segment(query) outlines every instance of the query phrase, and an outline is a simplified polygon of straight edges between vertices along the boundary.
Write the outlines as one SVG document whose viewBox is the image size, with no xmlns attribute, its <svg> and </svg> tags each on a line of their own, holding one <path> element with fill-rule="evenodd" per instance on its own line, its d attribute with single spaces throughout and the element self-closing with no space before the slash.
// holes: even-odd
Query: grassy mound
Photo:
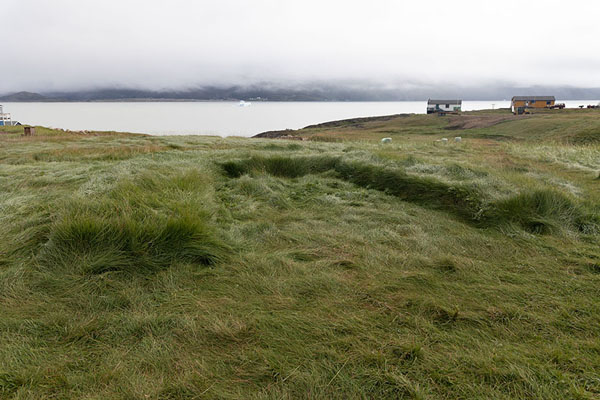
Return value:
<svg viewBox="0 0 600 400">
<path fill-rule="evenodd" d="M 49 230 L 41 254 L 41 262 L 47 265 L 76 267 L 86 273 L 99 273 L 116 270 L 121 271 L 151 270 L 168 266 L 175 261 L 181 261 L 209 265 L 223 258 L 225 245 L 217 239 L 211 226 L 210 217 L 205 208 L 209 199 L 206 193 L 206 177 L 194 171 L 179 175 L 164 177 L 146 175 L 134 181 L 121 182 L 117 187 L 106 195 L 95 199 L 71 199 L 62 208 Z"/>
<path fill-rule="evenodd" d="M 64 219 L 53 226 L 44 253 L 45 260 L 66 264 L 76 262 L 87 272 L 98 273 L 115 270 L 154 269 L 170 265 L 174 261 L 184 261 L 201 264 L 212 264 L 221 258 L 222 253 L 220 244 L 215 241 L 206 223 L 194 216 L 139 221 L 132 218 L 123 219 L 117 218 L 102 218 L 91 215 L 80 215 Z"/>
<path fill-rule="evenodd" d="M 598 217 L 586 210 L 564 194 L 552 189 L 528 191 L 494 202 L 485 215 L 486 223 L 491 225 L 510 224 L 515 224 L 532 233 L 550 233 L 565 228 L 571 228 L 586 233 L 595 232 L 600 225 Z"/>
<path fill-rule="evenodd" d="M 228 176 L 237 177 L 254 172 L 262 172 L 281 177 L 292 178 L 334 170 L 339 178 L 365 188 L 379 190 L 404 200 L 430 208 L 444 210 L 482 227 L 515 225 L 533 233 L 550 233 L 565 228 L 571 228 L 586 233 L 597 231 L 600 224 L 599 218 L 566 195 L 551 189 L 526 191 L 503 199 L 488 199 L 476 186 L 465 184 L 452 184 L 429 177 L 410 175 L 400 169 L 371 164 L 359 161 L 346 161 L 338 157 L 291 157 L 280 156 L 276 157 L 254 157 L 242 160 L 227 161 L 221 165 Z"/>
</svg>

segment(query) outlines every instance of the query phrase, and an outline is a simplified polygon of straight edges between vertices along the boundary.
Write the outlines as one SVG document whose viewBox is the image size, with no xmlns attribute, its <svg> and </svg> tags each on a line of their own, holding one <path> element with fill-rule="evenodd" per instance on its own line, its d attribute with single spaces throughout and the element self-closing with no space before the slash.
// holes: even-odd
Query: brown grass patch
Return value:
<svg viewBox="0 0 600 400">
<path fill-rule="evenodd" d="M 32 154 L 32 158 L 37 161 L 74 161 L 83 159 L 90 160 L 116 160 L 129 158 L 138 155 L 174 150 L 171 147 L 162 145 L 149 144 L 138 146 L 125 146 L 87 147 L 79 147 L 63 149 L 48 150 Z"/>
<path fill-rule="evenodd" d="M 530 118 L 529 116 L 501 115 L 460 115 L 456 116 L 451 116 L 445 129 L 452 130 L 457 130 L 481 128 L 486 128 L 508 121 L 517 119 Z"/>
</svg>

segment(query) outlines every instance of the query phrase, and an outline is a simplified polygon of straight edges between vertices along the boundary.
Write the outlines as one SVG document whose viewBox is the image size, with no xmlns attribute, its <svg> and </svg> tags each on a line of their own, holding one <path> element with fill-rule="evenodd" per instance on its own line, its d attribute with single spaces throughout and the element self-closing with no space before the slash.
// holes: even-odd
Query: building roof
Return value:
<svg viewBox="0 0 600 400">
<path fill-rule="evenodd" d="M 553 96 L 514 96 L 511 101 L 526 101 L 530 100 L 541 101 L 555 101 L 555 97 Z"/>
<path fill-rule="evenodd" d="M 462 100 L 456 100 L 458 99 L 450 100 L 437 100 L 429 99 L 428 102 L 428 104 L 462 104 Z"/>
</svg>

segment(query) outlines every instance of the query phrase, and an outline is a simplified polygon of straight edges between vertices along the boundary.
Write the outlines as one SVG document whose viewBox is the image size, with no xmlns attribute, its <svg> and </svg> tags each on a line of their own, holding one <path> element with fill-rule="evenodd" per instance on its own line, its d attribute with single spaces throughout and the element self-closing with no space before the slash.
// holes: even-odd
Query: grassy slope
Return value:
<svg viewBox="0 0 600 400">
<path fill-rule="evenodd" d="M 598 222 L 600 153 L 600 112 L 568 111 L 519 119 L 481 128 L 447 131 L 448 118 L 415 116 L 299 131 L 315 140 L 301 142 L 193 137 L 150 137 L 121 134 L 83 135 L 40 129 L 34 138 L 9 134 L 0 137 L 0 398 L 385 398 L 572 398 L 591 399 L 600 397 L 600 347 Z M 463 143 L 444 146 L 434 140 L 441 137 L 463 136 Z M 383 136 L 394 137 L 391 146 L 377 144 Z"/>
</svg>

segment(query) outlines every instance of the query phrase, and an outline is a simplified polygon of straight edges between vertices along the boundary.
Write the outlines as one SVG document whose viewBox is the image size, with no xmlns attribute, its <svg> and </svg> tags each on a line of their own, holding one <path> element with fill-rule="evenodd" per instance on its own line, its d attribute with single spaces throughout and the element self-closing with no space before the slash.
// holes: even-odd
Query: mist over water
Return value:
<svg viewBox="0 0 600 400">
<path fill-rule="evenodd" d="M 12 113 L 13 119 L 25 124 L 45 126 L 78 131 L 85 130 L 132 132 L 159 135 L 190 135 L 251 136 L 265 131 L 289 129 L 297 129 L 313 124 L 342 119 L 409 113 L 422 114 L 426 112 L 426 102 L 255 102 L 247 107 L 240 107 L 237 102 L 172 102 L 108 103 L 4 103 L 5 111 Z M 510 101 L 463 101 L 463 111 L 510 107 Z M 598 101 L 583 100 L 579 101 L 558 101 L 566 103 L 568 107 L 598 103 Z"/>
</svg>

